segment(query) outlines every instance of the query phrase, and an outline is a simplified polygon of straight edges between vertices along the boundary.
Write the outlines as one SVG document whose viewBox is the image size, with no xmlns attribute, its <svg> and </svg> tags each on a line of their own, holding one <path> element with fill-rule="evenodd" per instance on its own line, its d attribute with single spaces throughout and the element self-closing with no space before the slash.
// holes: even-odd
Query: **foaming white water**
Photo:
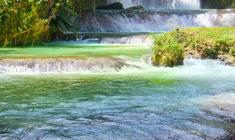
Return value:
<svg viewBox="0 0 235 140">
<path fill-rule="evenodd" d="M 151 58 L 150 56 L 146 55 L 147 56 L 143 56 L 140 60 L 129 59 L 125 58 L 127 64 L 131 64 L 137 67 L 131 68 L 122 69 L 121 72 L 132 73 L 146 74 L 146 75 L 150 74 L 151 75 L 162 76 L 165 78 L 183 78 L 192 79 L 190 78 L 197 79 L 214 80 L 218 78 L 219 79 L 229 79 L 235 81 L 235 67 L 229 66 L 218 60 L 205 60 L 190 58 L 186 58 L 184 61 L 184 65 L 171 68 L 169 67 L 157 67 L 152 65 Z"/>
<path fill-rule="evenodd" d="M 178 9 L 199 9 L 200 7 L 200 0 L 108 0 L 107 3 L 108 4 L 109 4 L 113 3 L 118 2 L 122 3 L 124 8 L 127 8 L 135 6 L 141 6 L 145 9 Z"/>
<path fill-rule="evenodd" d="M 119 56 L 115 58 L 76 58 L 78 59 L 68 58 L 32 59 L 4 59 L 0 61 L 0 74 L 36 74 L 45 73 L 64 74 L 68 73 L 85 74 L 139 74 L 161 76 L 170 77 L 193 78 L 211 79 L 220 78 L 227 78 L 235 80 L 235 67 L 225 65 L 217 60 L 211 60 L 189 59 L 185 59 L 183 66 L 173 67 L 174 68 L 164 67 L 157 67 L 152 65 L 151 59 L 151 55 L 145 55 L 140 58 L 135 58 L 124 56 Z"/>
<path fill-rule="evenodd" d="M 201 14 L 197 15 L 194 19 L 194 22 L 199 24 L 201 26 L 208 27 L 219 26 L 223 26 L 228 27 L 232 25 L 233 26 L 235 26 L 234 23 L 235 18 L 235 14 L 232 12 L 230 13 L 223 14 L 215 13 L 211 13 Z"/>
<path fill-rule="evenodd" d="M 235 67 L 229 66 L 222 63 L 221 61 L 217 60 L 205 60 L 189 58 L 184 60 L 184 66 L 178 67 L 178 72 L 186 76 L 192 76 L 209 78 L 218 77 L 230 78 L 234 77 L 234 81 L 235 79 Z"/>
<path fill-rule="evenodd" d="M 233 120 L 235 120 L 235 93 L 223 93 L 221 94 L 208 96 L 203 96 L 193 101 L 200 104 L 201 105 L 201 109 L 207 112 L 209 112 L 215 115 L 224 116 L 224 117 L 228 117 Z"/>
<path fill-rule="evenodd" d="M 96 32 L 100 33 L 113 32 L 117 33 L 122 32 L 161 32 L 174 30 L 175 27 L 185 28 L 188 27 L 214 27 L 218 26 L 235 27 L 235 15 L 234 11 L 221 10 L 197 11 L 177 11 L 173 10 L 167 11 L 136 11 L 132 12 L 122 11 L 117 12 L 115 11 L 97 11 L 96 15 L 89 13 L 86 14 L 81 17 L 78 17 L 75 21 L 80 28 L 79 32 Z"/>
<path fill-rule="evenodd" d="M 52 58 L 48 59 L 10 59 L 2 60 L 0 63 L 0 73 L 5 74 L 28 74 L 49 73 L 102 73 L 116 71 L 120 70 L 125 65 L 121 60 L 117 59 L 109 58 L 80 58 L 76 59 L 70 58 Z"/>
<path fill-rule="evenodd" d="M 84 39 L 83 37 L 77 38 L 76 41 L 69 41 L 69 45 L 86 44 L 128 44 L 147 45 L 151 45 L 153 44 L 153 40 L 151 39 L 150 35 L 132 35 L 124 36 L 126 35 L 120 36 L 121 35 L 115 36 L 115 34 L 110 34 L 110 36 L 105 35 L 107 36 L 102 35 L 95 37 L 91 37 L 93 36 Z"/>
<path fill-rule="evenodd" d="M 152 45 L 153 43 L 153 42 L 150 37 L 149 35 L 140 35 L 138 36 L 134 36 L 118 37 L 105 37 L 100 39 L 100 43 L 104 44 L 108 43 L 109 44 L 147 44 Z"/>
</svg>

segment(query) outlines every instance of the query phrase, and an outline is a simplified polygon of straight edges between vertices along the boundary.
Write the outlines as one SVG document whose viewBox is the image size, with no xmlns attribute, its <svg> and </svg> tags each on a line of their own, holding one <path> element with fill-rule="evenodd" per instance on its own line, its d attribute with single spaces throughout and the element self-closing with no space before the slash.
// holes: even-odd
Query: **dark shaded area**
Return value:
<svg viewBox="0 0 235 140">
<path fill-rule="evenodd" d="M 143 10 L 145 9 L 141 6 L 135 6 L 127 8 L 127 10 Z"/>
<path fill-rule="evenodd" d="M 231 8 L 235 8 L 235 1 L 233 0 L 201 0 L 201 8 L 206 9 L 222 9 Z"/>
<path fill-rule="evenodd" d="M 111 5 L 97 7 L 97 9 L 104 10 L 117 10 L 124 9 L 122 4 L 118 2 L 116 3 L 109 4 Z"/>
<path fill-rule="evenodd" d="M 228 135 L 221 138 L 218 138 L 218 140 L 235 140 L 235 134 L 228 134 Z"/>
</svg>

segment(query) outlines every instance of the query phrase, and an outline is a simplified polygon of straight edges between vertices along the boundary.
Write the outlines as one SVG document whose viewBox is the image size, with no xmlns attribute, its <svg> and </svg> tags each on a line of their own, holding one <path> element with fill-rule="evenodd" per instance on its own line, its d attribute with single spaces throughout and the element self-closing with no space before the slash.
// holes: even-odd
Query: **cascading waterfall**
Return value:
<svg viewBox="0 0 235 140">
<path fill-rule="evenodd" d="M 123 11 L 110 10 L 106 11 L 97 11 L 96 16 L 91 13 L 84 14 L 82 17 L 78 17 L 75 21 L 80 28 L 80 32 L 94 32 L 104 33 L 108 32 L 116 34 L 115 33 L 125 32 L 127 33 L 140 32 L 162 32 L 174 30 L 175 27 L 183 28 L 190 27 L 213 27 L 220 26 L 231 27 L 235 26 L 235 10 L 196 10 L 192 11 L 186 10 L 163 10 L 147 11 L 149 10 L 141 11 Z"/>
<path fill-rule="evenodd" d="M 130 66 L 128 64 L 124 63 L 121 59 L 107 58 L 82 58 L 78 59 L 70 58 L 51 58 L 49 59 L 5 59 L 0 61 L 0 74 L 17 74 L 24 73 L 22 74 L 45 73 L 93 73 L 108 72 L 119 71 L 122 67 L 126 66 Z"/>
<path fill-rule="evenodd" d="M 107 3 L 107 4 L 111 4 L 117 2 L 118 2 L 122 3 L 124 8 L 127 8 L 135 6 L 141 6 L 145 9 L 199 9 L 200 7 L 200 0 L 108 0 Z"/>
<path fill-rule="evenodd" d="M 200 27 L 235 27 L 235 9 L 211 9 L 203 10 L 199 8 L 201 4 L 200 0 L 106 0 L 106 5 L 108 5 L 116 2 L 120 2 L 125 9 L 135 6 L 140 6 L 145 8 L 141 10 L 134 9 L 136 10 L 97 10 L 95 16 L 92 11 L 85 13 L 77 17 L 73 17 L 74 22 L 76 23 L 79 28 L 79 32 L 81 36 L 78 40 L 79 43 L 89 42 L 94 43 L 106 43 L 111 44 L 115 43 L 122 44 L 149 44 L 151 43 L 146 35 L 153 32 L 156 33 L 160 33 L 174 30 L 175 28 Z M 89 36 L 85 35 L 85 37 L 82 35 L 89 34 Z M 130 34 L 136 34 L 134 36 Z"/>
<path fill-rule="evenodd" d="M 42 73 L 47 74 L 47 73 L 60 74 L 74 73 L 81 74 L 113 74 L 117 73 L 122 74 L 130 73 L 134 74 L 139 73 L 137 74 L 144 73 L 152 73 L 171 72 L 174 76 L 179 77 L 195 77 L 199 78 L 226 77 L 235 77 L 235 67 L 229 66 L 224 64 L 218 60 L 204 60 L 189 58 L 185 59 L 184 66 L 181 66 L 173 68 L 156 67 L 152 65 L 151 59 L 150 55 L 144 55 L 139 58 L 134 58 L 121 55 L 114 58 L 82 58 L 78 59 L 72 58 L 64 58 L 30 59 L 4 59 L 0 61 L 0 74 L 38 74 Z M 170 77 L 172 75 L 167 75 Z"/>
</svg>

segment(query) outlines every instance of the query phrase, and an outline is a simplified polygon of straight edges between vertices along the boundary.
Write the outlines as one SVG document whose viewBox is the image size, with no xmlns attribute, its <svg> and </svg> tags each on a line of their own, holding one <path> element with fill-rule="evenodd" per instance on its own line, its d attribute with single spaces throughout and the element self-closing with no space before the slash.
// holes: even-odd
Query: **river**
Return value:
<svg viewBox="0 0 235 140">
<path fill-rule="evenodd" d="M 0 139 L 28 139 L 32 140 L 41 139 L 131 139 L 213 139 L 227 139 L 235 136 L 235 126 L 234 122 L 235 118 L 234 110 L 235 90 L 235 68 L 227 66 L 216 60 L 202 60 L 189 58 L 185 59 L 184 66 L 180 66 L 172 68 L 156 67 L 152 66 L 150 62 L 151 48 L 145 46 L 127 45 L 91 45 L 87 46 L 79 46 L 51 48 L 38 48 L 14 49 L 8 54 L 7 58 L 1 54 L 0 77 Z M 37 56 L 37 59 L 43 59 L 41 66 L 47 63 L 49 68 L 43 69 L 38 68 L 37 64 L 33 65 L 28 64 L 25 59 L 29 59 L 30 53 Z M 95 58 L 88 61 L 98 67 L 89 67 L 84 64 L 80 67 L 74 63 L 79 63 L 81 55 L 86 58 Z M 57 59 L 62 53 L 67 60 L 65 63 L 71 63 L 73 69 L 62 68 L 62 63 L 58 63 Z M 112 65 L 109 64 L 117 61 L 122 63 L 122 65 Z M 50 59 L 50 61 L 57 61 L 55 64 L 52 62 L 48 63 L 45 59 Z M 2 61 L 10 61 L 7 65 Z M 103 63 L 99 66 L 97 63 Z M 7 51 L 8 49 L 0 49 Z M 20 62 L 24 60 L 23 64 Z"/>
</svg>

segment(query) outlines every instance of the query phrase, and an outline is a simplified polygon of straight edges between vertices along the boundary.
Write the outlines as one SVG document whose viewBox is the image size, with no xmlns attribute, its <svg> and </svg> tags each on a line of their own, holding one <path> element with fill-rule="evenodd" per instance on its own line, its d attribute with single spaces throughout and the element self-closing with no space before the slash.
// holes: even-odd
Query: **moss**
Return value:
<svg viewBox="0 0 235 140">
<path fill-rule="evenodd" d="M 188 54 L 195 55 L 200 58 L 216 59 L 220 56 L 226 55 L 230 55 L 230 58 L 234 59 L 235 36 L 235 27 L 220 27 L 208 28 L 202 27 L 204 28 L 187 28 L 182 30 L 178 30 L 171 32 L 161 34 L 157 35 L 153 35 L 154 43 L 153 49 L 154 51 L 153 58 L 153 62 L 155 65 L 159 65 L 172 66 L 181 65 L 183 61 L 183 55 L 187 56 Z M 172 61 L 171 65 L 169 65 L 169 61 Z M 168 56 L 171 54 L 172 58 Z M 163 58 L 166 59 L 163 62 Z"/>
</svg>

